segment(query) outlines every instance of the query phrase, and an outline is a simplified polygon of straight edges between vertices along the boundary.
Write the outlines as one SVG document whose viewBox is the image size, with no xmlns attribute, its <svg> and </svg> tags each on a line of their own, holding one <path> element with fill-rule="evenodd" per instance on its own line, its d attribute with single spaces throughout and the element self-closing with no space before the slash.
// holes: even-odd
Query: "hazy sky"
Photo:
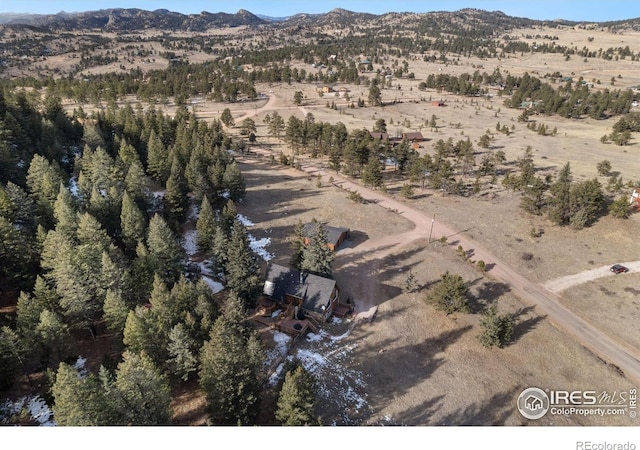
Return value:
<svg viewBox="0 0 640 450">
<path fill-rule="evenodd" d="M 466 0 L 409 0 L 401 1 L 353 0 L 334 1 L 330 0 L 298 1 L 238 0 L 234 1 L 200 0 L 186 1 L 166 0 L 95 0 L 91 1 L 67 0 L 0 0 L 0 12 L 13 12 L 47 14 L 61 11 L 74 12 L 112 8 L 137 8 L 151 10 L 162 8 L 187 14 L 198 13 L 202 11 L 235 13 L 240 9 L 245 9 L 257 14 L 279 17 L 302 13 L 324 13 L 338 7 L 353 11 L 380 14 L 387 12 L 411 12 L 452 11 L 468 7 L 482 9 L 490 11 L 499 10 L 509 15 L 534 19 L 554 19 L 559 18 L 578 21 L 605 21 L 640 17 L 640 0 L 634 0 Z"/>
</svg>

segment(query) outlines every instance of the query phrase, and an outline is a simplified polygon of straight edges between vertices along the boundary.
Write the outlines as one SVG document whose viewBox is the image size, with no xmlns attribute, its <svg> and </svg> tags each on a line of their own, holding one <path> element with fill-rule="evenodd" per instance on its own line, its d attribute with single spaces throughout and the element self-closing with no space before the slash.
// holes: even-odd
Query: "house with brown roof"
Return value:
<svg viewBox="0 0 640 450">
<path fill-rule="evenodd" d="M 340 300 L 340 291 L 335 280 L 315 275 L 275 264 L 268 264 L 264 279 L 263 296 L 282 307 L 286 308 L 283 314 L 287 317 L 296 320 L 302 320 L 309 318 L 318 323 L 324 323 L 332 316 Z"/>
<path fill-rule="evenodd" d="M 424 138 L 421 132 L 405 132 L 407 133 L 402 133 L 402 139 L 411 142 L 423 142 Z"/>
<path fill-rule="evenodd" d="M 347 228 L 335 227 L 322 224 L 326 231 L 328 240 L 327 247 L 332 251 L 336 251 L 345 240 L 349 239 L 350 235 L 350 230 Z M 305 245 L 309 245 L 309 236 L 311 236 L 315 230 L 315 224 L 311 222 L 304 224 L 305 239 L 304 241 Z"/>
</svg>

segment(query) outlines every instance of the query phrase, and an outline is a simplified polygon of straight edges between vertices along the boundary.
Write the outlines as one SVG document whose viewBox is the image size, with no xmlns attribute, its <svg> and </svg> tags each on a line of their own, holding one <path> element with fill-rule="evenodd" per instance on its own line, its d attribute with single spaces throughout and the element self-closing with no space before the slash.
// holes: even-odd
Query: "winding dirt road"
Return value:
<svg viewBox="0 0 640 450">
<path fill-rule="evenodd" d="M 319 176 L 326 181 L 333 177 L 333 184 L 348 191 L 358 191 L 365 201 L 374 202 L 379 206 L 395 211 L 414 224 L 415 228 L 408 232 L 390 235 L 378 239 L 366 241 L 354 248 L 345 250 L 343 254 L 351 256 L 349 265 L 365 264 L 369 261 L 378 261 L 418 239 L 427 239 L 431 236 L 432 243 L 443 236 L 450 240 L 455 237 L 456 244 L 461 246 L 468 252 L 472 251 L 475 260 L 483 260 L 488 268 L 487 273 L 495 280 L 509 285 L 513 293 L 526 302 L 536 306 L 538 311 L 560 329 L 564 331 L 601 358 L 620 369 L 629 380 L 640 384 L 640 355 L 637 350 L 612 338 L 561 305 L 559 296 L 550 289 L 529 280 L 508 266 L 496 256 L 460 231 L 454 229 L 426 213 L 402 202 L 386 196 L 312 164 L 304 163 L 300 169 L 313 176 Z M 355 280 L 357 291 L 362 294 L 354 299 L 357 317 L 366 320 L 374 315 L 378 305 L 376 293 L 377 282 L 372 276 L 359 280 Z M 270 154 L 265 150 L 255 149 L 255 153 Z M 371 267 L 372 274 L 375 268 Z"/>
<path fill-rule="evenodd" d="M 494 280 L 507 284 L 515 295 L 524 301 L 538 307 L 538 312 L 542 314 L 556 326 L 571 336 L 599 357 L 620 369 L 628 379 L 640 385 L 640 354 L 638 350 L 612 338 L 601 331 L 560 304 L 558 285 L 544 286 L 529 280 L 511 268 L 497 257 L 460 231 L 453 229 L 433 216 L 354 182 L 307 161 L 302 164 L 301 169 L 310 175 L 322 177 L 327 183 L 332 176 L 334 185 L 349 191 L 358 191 L 364 200 L 396 212 L 414 224 L 415 228 L 408 232 L 391 235 L 378 239 L 367 241 L 345 252 L 351 256 L 351 265 L 370 264 L 374 261 L 380 261 L 386 256 L 398 251 L 402 247 L 418 239 L 429 239 L 434 241 L 442 237 L 455 238 L 457 244 L 467 251 L 473 253 L 475 260 L 483 260 L 487 268 L 487 272 Z M 354 299 L 357 317 L 366 320 L 374 315 L 378 305 L 376 280 L 372 277 L 364 277 L 360 280 L 353 280 L 360 295 Z M 261 111 L 274 109 L 275 101 L 271 97 Z M 267 156 L 272 153 L 264 149 L 254 148 L 253 152 Z M 376 267 L 369 267 L 370 273 L 375 273 Z"/>
</svg>

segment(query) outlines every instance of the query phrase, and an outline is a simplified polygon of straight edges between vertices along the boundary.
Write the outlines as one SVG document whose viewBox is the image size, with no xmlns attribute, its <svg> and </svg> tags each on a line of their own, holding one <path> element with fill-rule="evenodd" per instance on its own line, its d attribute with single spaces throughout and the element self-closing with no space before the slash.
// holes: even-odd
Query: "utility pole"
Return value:
<svg viewBox="0 0 640 450">
<path fill-rule="evenodd" d="M 429 245 L 431 242 L 432 233 L 435 220 L 435 212 L 434 215 L 432 219 L 431 227 L 428 242 Z"/>
</svg>

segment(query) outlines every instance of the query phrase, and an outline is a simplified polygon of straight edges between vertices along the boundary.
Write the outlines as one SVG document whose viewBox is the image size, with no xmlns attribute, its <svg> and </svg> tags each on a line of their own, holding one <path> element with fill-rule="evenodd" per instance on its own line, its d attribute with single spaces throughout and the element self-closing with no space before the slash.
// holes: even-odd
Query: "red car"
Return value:
<svg viewBox="0 0 640 450">
<path fill-rule="evenodd" d="M 616 265 L 611 266 L 610 271 L 611 271 L 616 274 L 625 273 L 629 271 L 630 270 L 626 267 L 618 264 L 614 264 Z"/>
</svg>

